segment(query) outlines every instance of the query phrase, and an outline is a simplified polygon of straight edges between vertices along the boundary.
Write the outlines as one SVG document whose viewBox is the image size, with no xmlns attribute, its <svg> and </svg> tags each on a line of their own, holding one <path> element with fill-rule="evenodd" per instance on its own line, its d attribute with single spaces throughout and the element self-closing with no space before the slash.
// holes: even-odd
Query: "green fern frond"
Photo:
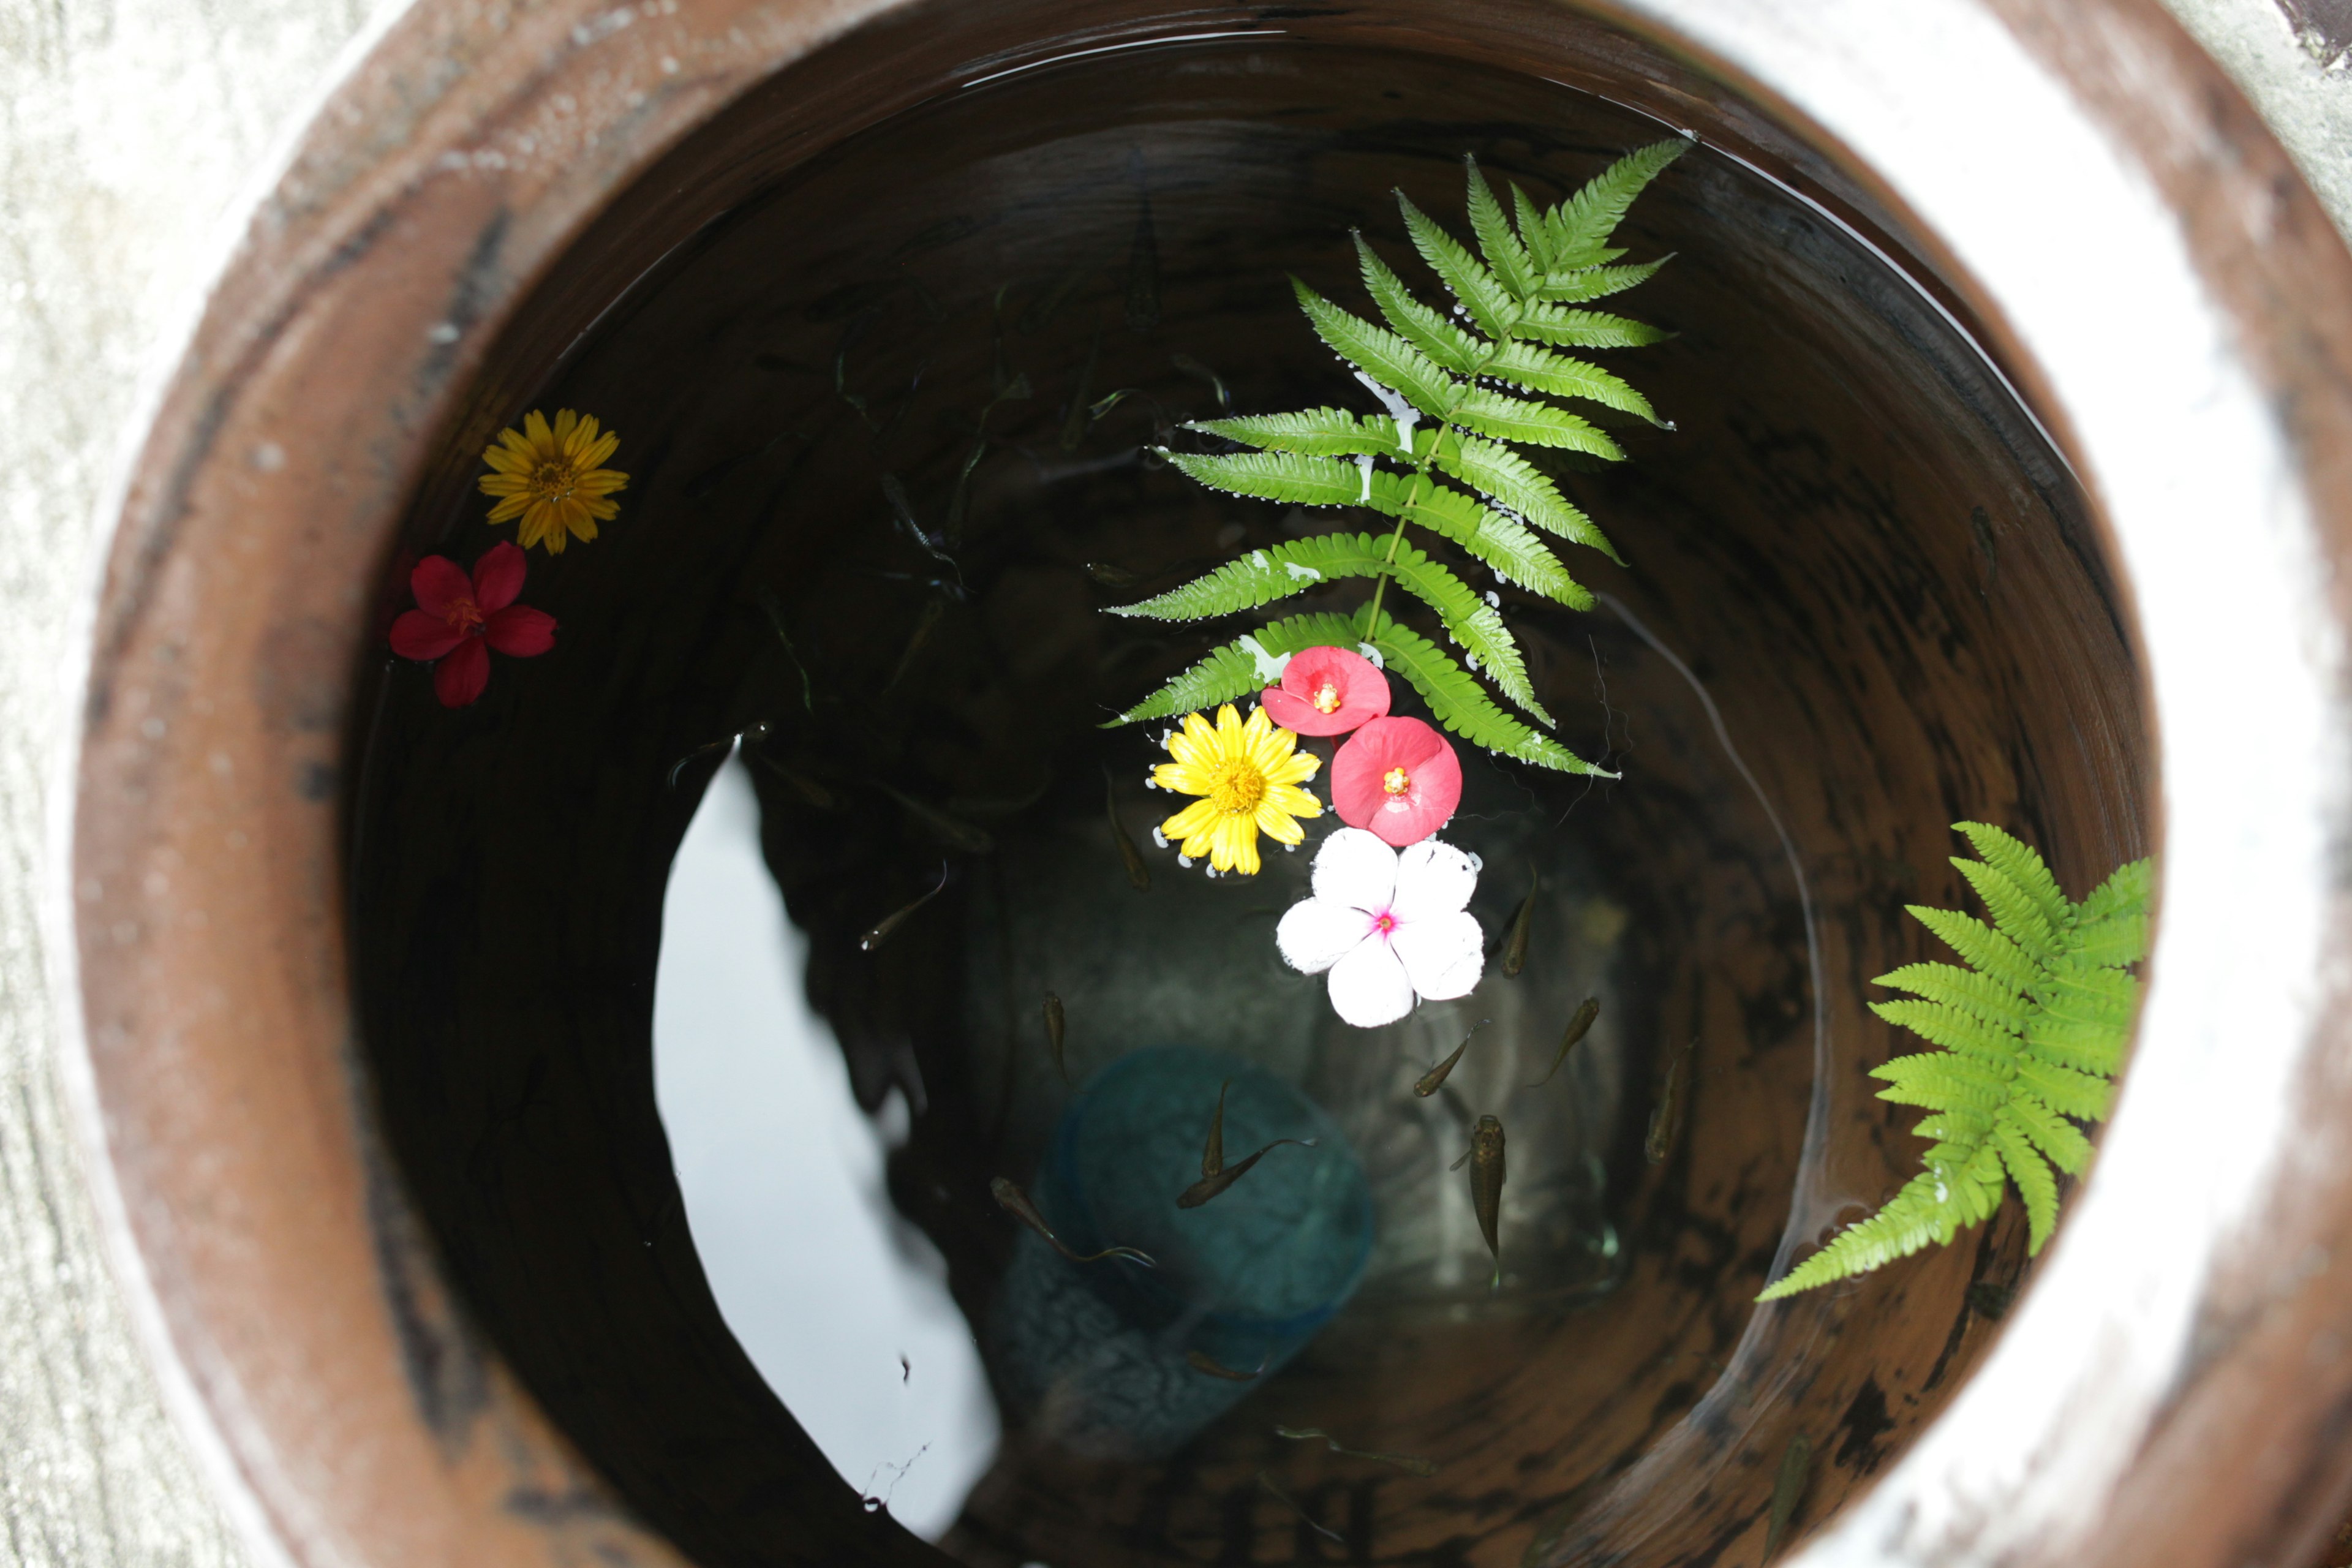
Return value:
<svg viewBox="0 0 2352 1568">
<path fill-rule="evenodd" d="M 1376 576 L 1392 569 L 1383 557 L 1384 542 L 1370 534 L 1346 535 L 1334 533 L 1265 547 L 1177 588 L 1137 604 L 1111 607 L 1109 613 L 1124 616 L 1186 622 L 1234 613 L 1311 590 L 1333 579 Z"/>
<path fill-rule="evenodd" d="M 1407 398 L 1423 415 L 1442 420 L 1453 405 L 1459 384 L 1419 348 L 1396 332 L 1363 321 L 1319 296 L 1303 281 L 1293 279 L 1296 294 L 1319 337 L 1339 355 L 1378 384 Z"/>
<path fill-rule="evenodd" d="M 1556 771 L 1610 778 L 1618 776 L 1576 756 L 1565 747 L 1503 713 L 1465 670 L 1424 637 L 1392 620 L 1384 620 L 1377 634 L 1367 638 L 1385 668 L 1402 674 L 1426 701 L 1436 722 L 1475 745 Z M 1355 628 L 1362 632 L 1361 611 Z"/>
<path fill-rule="evenodd" d="M 1601 551 L 1622 564 L 1623 560 L 1591 519 L 1561 495 L 1553 481 L 1523 458 L 1498 444 L 1477 437 L 1453 435 L 1439 443 L 1433 458 L 1438 468 L 1545 531 Z"/>
<path fill-rule="evenodd" d="M 1551 274 L 1538 291 L 1538 298 L 1545 301 L 1572 304 L 1585 303 L 1631 289 L 1648 280 L 1674 257 L 1670 255 L 1650 262 L 1633 265 L 1595 267 L 1572 272 Z"/>
<path fill-rule="evenodd" d="M 1540 704 L 1528 679 L 1523 654 L 1496 607 L 1485 603 L 1452 572 L 1407 543 L 1400 543 L 1391 570 L 1399 584 L 1436 612 L 1451 635 L 1504 696 L 1550 729 L 1556 723 Z"/>
<path fill-rule="evenodd" d="M 1409 493 L 1401 477 L 1384 472 L 1375 475 L 1371 502 L 1373 509 L 1430 530 L 1451 541 L 1488 566 L 1503 583 L 1520 586 L 1580 611 L 1591 608 L 1591 594 L 1570 576 L 1553 553 L 1523 525 L 1466 494 L 1438 483 L 1428 483 Z"/>
<path fill-rule="evenodd" d="M 1466 206 L 1475 251 L 1399 193 L 1399 209 L 1412 245 L 1460 306 L 1452 313 L 1419 299 L 1360 233 L 1354 237 L 1360 271 L 1379 319 L 1354 314 L 1294 278 L 1294 291 L 1313 329 L 1382 403 L 1385 417 L 1329 408 L 1201 421 L 1188 427 L 1253 450 L 1219 455 L 1165 453 L 1190 478 L 1227 493 L 1300 506 L 1355 506 L 1396 520 L 1388 539 L 1338 533 L 1263 548 L 1189 584 L 1116 613 L 1181 620 L 1244 611 L 1340 578 L 1373 578 L 1372 592 L 1341 644 L 1369 646 L 1421 693 L 1439 724 L 1491 751 L 1564 772 L 1592 773 L 1591 765 L 1502 710 L 1481 682 L 1549 728 L 1496 593 L 1478 594 L 1454 569 L 1405 542 L 1408 528 L 1426 529 L 1511 584 L 1581 611 L 1594 602 L 1536 531 L 1622 559 L 1598 525 L 1517 447 L 1576 451 L 1613 462 L 1625 455 L 1614 437 L 1549 399 L 1578 399 L 1660 423 L 1649 402 L 1617 375 L 1558 350 L 1638 348 L 1668 335 L 1630 318 L 1568 307 L 1634 286 L 1661 264 L 1615 265 L 1622 252 L 1605 244 L 1633 197 L 1687 145 L 1679 141 L 1630 153 L 1559 206 L 1546 212 L 1514 185 L 1507 211 L 1473 160 L 1465 160 Z M 1221 648 L 1123 717 L 1122 721 L 1184 710 L 1171 704 L 1225 700 L 1248 689 L 1270 645 Z M 1428 605 L 1471 668 L 1381 613 L 1391 584 Z"/>
<path fill-rule="evenodd" d="M 1553 406 L 1516 398 L 1493 388 L 1471 388 L 1454 412 L 1454 422 L 1459 428 L 1492 438 L 1531 446 L 1578 451 L 1612 461 L 1623 459 L 1623 450 L 1612 438 L 1582 417 Z"/>
<path fill-rule="evenodd" d="M 2079 906 L 2067 901 L 2041 856 L 2015 837 L 1982 824 L 1955 824 L 1983 859 L 1954 861 L 1994 917 L 1994 926 L 1958 913 L 1912 906 L 1909 911 L 1975 968 L 1929 962 L 1901 966 L 1876 982 L 1916 997 L 1870 1004 L 1874 1012 L 1940 1048 L 1894 1058 L 1871 1072 L 1887 1084 L 1878 1098 L 1928 1110 L 1914 1134 L 1934 1140 L 1926 1166 L 1874 1215 L 1848 1227 L 1758 1297 L 1769 1301 L 1878 1267 L 1989 1217 L 2006 1186 L 2014 1185 L 2027 1211 L 2029 1254 L 2038 1253 L 2054 1229 L 2059 1204 L 2057 1172 L 2078 1176 L 2089 1166 L 2092 1146 L 2075 1122 L 2105 1119 L 2136 1007 L 2138 982 L 2125 967 L 2144 956 L 2153 866 L 2144 859 L 2121 868 Z"/>
<path fill-rule="evenodd" d="M 1637 416 L 1655 425 L 1662 424 L 1647 399 L 1617 376 L 1592 364 L 1528 342 L 1516 341 L 1503 345 L 1486 367 L 1486 374 L 1508 384 L 1555 395 L 1579 398 Z"/>
<path fill-rule="evenodd" d="M 1365 494 L 1367 471 L 1349 462 L 1293 450 L 1210 456 L 1169 452 L 1164 455 L 1172 465 L 1202 484 L 1236 495 L 1309 506 L 1347 506 L 1360 504 Z"/>
<path fill-rule="evenodd" d="M 1685 140 L 1671 140 L 1654 143 L 1623 156 L 1580 189 L 1551 216 L 1546 225 L 1554 269 L 1589 267 L 1601 259 L 1601 253 L 1641 192 L 1693 144 Z"/>
<path fill-rule="evenodd" d="M 1985 1021 L 2014 1030 L 2022 1030 L 2031 1016 L 2031 1005 L 2020 992 L 1984 974 L 1948 963 L 1923 963 L 1906 965 L 1875 979 L 1873 984 L 1909 993 L 1924 1000 L 1968 1012 Z"/>
<path fill-rule="evenodd" d="M 1409 235 L 1417 251 L 1454 295 L 1487 339 L 1505 340 L 1518 313 L 1518 304 L 1502 282 L 1446 231 L 1420 210 L 1401 191 L 1396 194 Z"/>
<path fill-rule="evenodd" d="M 1517 327 L 1520 335 L 1556 346 L 1598 349 L 1640 347 L 1664 341 L 1671 335 L 1661 330 L 1630 319 L 1602 312 L 1569 309 L 1559 305 L 1538 301 L 1527 307 Z"/>
<path fill-rule="evenodd" d="M 1313 647 L 1357 647 L 1356 624 L 1349 616 L 1316 612 L 1275 622 L 1212 652 L 1142 701 L 1099 727 L 1107 729 L 1152 719 L 1180 716 L 1253 695 L 1279 680 L 1282 658 Z"/>
<path fill-rule="evenodd" d="M 1358 231 L 1353 237 L 1359 253 L 1360 272 L 1378 309 L 1394 331 L 1444 369 L 1463 375 L 1473 372 L 1489 346 L 1454 323 L 1447 316 L 1418 300 Z"/>
<path fill-rule="evenodd" d="M 1182 426 L 1264 450 L 1293 452 L 1321 456 L 1397 456 L 1400 452 L 1394 423 L 1385 418 L 1363 418 L 1350 411 L 1322 407 L 1297 413 L 1230 417 L 1192 422 Z"/>
</svg>

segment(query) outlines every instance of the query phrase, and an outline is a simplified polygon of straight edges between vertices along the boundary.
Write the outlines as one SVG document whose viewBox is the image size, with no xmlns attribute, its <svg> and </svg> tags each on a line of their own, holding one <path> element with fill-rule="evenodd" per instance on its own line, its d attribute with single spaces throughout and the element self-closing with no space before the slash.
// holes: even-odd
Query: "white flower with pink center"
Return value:
<svg viewBox="0 0 2352 1568">
<path fill-rule="evenodd" d="M 1431 837 L 1397 851 L 1370 832 L 1349 826 L 1333 832 L 1321 846 L 1312 868 L 1312 897 L 1291 907 L 1276 928 L 1278 948 L 1286 963 L 1305 973 L 1327 973 L 1330 1000 L 1341 1019 L 1359 1027 L 1376 1027 L 1405 1016 L 1420 999 L 1444 1000 L 1465 996 L 1483 976 L 1484 931 L 1465 909 L 1476 882 L 1476 868 L 1468 854 Z"/>
</svg>

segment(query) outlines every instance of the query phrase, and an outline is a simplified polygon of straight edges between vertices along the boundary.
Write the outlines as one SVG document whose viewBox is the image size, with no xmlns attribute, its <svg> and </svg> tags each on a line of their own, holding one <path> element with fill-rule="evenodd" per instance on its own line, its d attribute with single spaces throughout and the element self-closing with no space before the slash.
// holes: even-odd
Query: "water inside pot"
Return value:
<svg viewBox="0 0 2352 1568">
<path fill-rule="evenodd" d="M 861 1506 L 726 1338 L 696 1259 L 651 1094 L 650 993 L 667 859 L 733 734 L 760 795 L 765 858 L 808 945 L 806 984 L 864 1108 L 908 1107 L 889 1196 L 941 1255 L 1009 1418 L 1003 1447 L 941 1545 L 971 1564 L 1304 1561 L 1506 1563 L 1601 1547 L 1655 1563 L 1761 1540 L 1773 1471 L 1797 1435 L 1821 1455 L 1800 1523 L 1818 1522 L 1942 1405 L 1990 1337 L 1990 1295 L 2021 1278 L 2023 1226 L 2007 1215 L 1905 1277 L 1759 1313 L 1749 1302 L 1780 1258 L 1890 1192 L 1916 1148 L 1861 1073 L 1894 1044 L 1861 1010 L 1869 978 L 1919 952 L 1903 902 L 1962 903 L 1944 825 L 1964 815 L 2007 822 L 2048 849 L 2072 893 L 2138 845 L 2141 734 L 2128 647 L 2067 470 L 1948 312 L 1819 209 L 1707 151 L 1686 157 L 1636 208 L 1625 238 L 1675 261 L 1626 306 L 1680 336 L 1612 359 L 1679 426 L 1622 429 L 1630 464 L 1559 477 L 1629 558 L 1570 563 L 1606 598 L 1583 615 L 1502 589 L 1562 739 L 1622 778 L 1570 778 L 1473 753 L 1449 839 L 1477 854 L 1490 970 L 1477 992 L 1380 1030 L 1354 1030 L 1274 953 L 1273 921 L 1304 889 L 1306 853 L 1214 881 L 1148 842 L 1171 800 L 1142 788 L 1159 727 L 1098 727 L 1234 627 L 1159 626 L 1104 609 L 1328 519 L 1209 495 L 1154 455 L 1188 417 L 1364 400 L 1297 315 L 1285 273 L 1353 302 L 1352 226 L 1405 266 L 1391 185 L 1459 226 L 1461 153 L 1550 201 L 1663 128 L 1622 108 L 1536 79 L 1369 49 L 1242 38 L 1107 57 L 1006 77 L 889 119 L 709 215 L 642 276 L 598 272 L 598 235 L 512 340 L 569 346 L 486 377 L 417 509 L 416 540 L 467 560 L 486 542 L 472 454 L 528 406 L 583 408 L 622 434 L 623 512 L 594 543 L 533 560 L 530 592 L 563 626 L 554 656 L 501 667 L 483 703 L 444 711 L 415 668 L 380 671 L 352 872 L 368 1041 L 394 1145 L 477 1314 L 532 1388 L 630 1502 L 709 1562 L 785 1560 L 853 1535 Z M 1077 1090 L 1160 1047 L 1223 1053 L 1302 1097 L 1362 1164 L 1372 1223 L 1360 1284 L 1232 1400 L 1136 1413 L 1129 1445 L 1076 1442 L 992 1321 L 1023 1279 L 1073 1278 L 990 1197 L 996 1175 L 1052 1192 L 1051 1152 Z M 1511 1135 L 1499 1290 L 1454 1158 L 1486 1111 Z M 1660 1161 L 1643 1151 L 1660 1079 L 1687 1048 L 1688 1102 Z M 1568 1017 L 1591 994 L 1601 1021 L 1542 1089 Z M 1051 990 L 1067 1008 L 1066 1077 L 1047 1057 L 1037 1007 Z M 1534 938 L 1517 977 L 1493 966 L 1531 887 Z M 1484 1020 L 1444 1093 L 1420 1100 L 1412 1082 Z M 1427 1461 L 1433 1474 L 1283 1436 L 1317 1426 L 1350 1449 Z M 1166 1114 L 1197 1139 L 1212 1109 L 1199 1084 Z M 1111 819 L 1147 858 L 1150 889 L 1129 882 Z M 860 939 L 936 887 L 936 898 L 868 951 Z M 1114 1300 L 1114 1331 L 1167 1326 Z"/>
</svg>

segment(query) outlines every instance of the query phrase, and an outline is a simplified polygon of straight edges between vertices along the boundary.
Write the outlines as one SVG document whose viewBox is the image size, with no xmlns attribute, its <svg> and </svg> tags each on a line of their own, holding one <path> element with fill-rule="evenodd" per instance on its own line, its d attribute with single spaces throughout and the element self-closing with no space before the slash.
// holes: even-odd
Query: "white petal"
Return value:
<svg viewBox="0 0 2352 1568">
<path fill-rule="evenodd" d="M 1375 940 L 1363 942 L 1331 968 L 1328 984 L 1333 1008 L 1345 1022 L 1360 1027 L 1374 1027 L 1396 1021 L 1412 1010 L 1415 996 L 1403 966 L 1386 942 Z"/>
<path fill-rule="evenodd" d="M 1376 912 L 1388 907 L 1396 885 L 1397 853 L 1370 831 L 1344 826 L 1331 833 L 1319 849 L 1312 868 L 1312 888 L 1318 900 Z"/>
<path fill-rule="evenodd" d="M 1475 918 L 1463 910 L 1399 925 L 1389 942 L 1414 990 L 1428 1000 L 1446 1000 L 1465 996 L 1478 984 L 1483 973 L 1484 934 Z"/>
<path fill-rule="evenodd" d="M 1399 858 L 1393 909 L 1401 921 L 1428 920 L 1464 910 L 1476 886 L 1477 871 L 1470 857 L 1457 847 L 1430 837 L 1406 847 Z"/>
<path fill-rule="evenodd" d="M 1330 968 L 1370 934 L 1370 916 L 1349 906 L 1310 899 L 1296 904 L 1284 915 L 1276 929 L 1277 946 L 1286 962 L 1302 973 L 1316 973 Z"/>
</svg>

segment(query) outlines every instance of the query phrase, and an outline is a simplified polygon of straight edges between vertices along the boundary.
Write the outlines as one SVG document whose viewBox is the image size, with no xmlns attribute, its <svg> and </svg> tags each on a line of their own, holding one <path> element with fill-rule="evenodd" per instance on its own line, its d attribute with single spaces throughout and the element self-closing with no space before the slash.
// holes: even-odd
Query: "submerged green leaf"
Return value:
<svg viewBox="0 0 2352 1568">
<path fill-rule="evenodd" d="M 2077 1175 L 2088 1167 L 2092 1146 L 2074 1122 L 2105 1118 L 2132 1018 L 2138 982 L 2124 969 L 2142 950 L 2101 942 L 2117 928 L 2144 921 L 2153 878 L 2145 859 L 2124 867 L 2079 907 L 2066 900 L 2040 855 L 2008 834 L 1978 823 L 1955 824 L 1985 859 L 1954 861 L 1988 905 L 1996 923 L 1914 905 L 1910 911 L 1976 967 L 1970 971 L 1935 962 L 1901 966 L 1878 981 L 1921 999 L 1871 1003 L 1878 1016 L 1920 1035 L 1939 1049 L 1896 1058 L 1871 1071 L 1888 1085 L 1879 1098 L 1929 1110 L 1914 1133 L 1937 1140 L 1924 1160 L 1927 1167 L 1874 1215 L 1843 1231 L 1757 1298 L 1769 1301 L 1881 1266 L 1990 1216 L 2006 1184 L 2015 1184 L 2027 1211 L 2029 1254 L 2038 1253 L 2054 1229 L 2060 1198 L 2054 1171 Z"/>
</svg>

